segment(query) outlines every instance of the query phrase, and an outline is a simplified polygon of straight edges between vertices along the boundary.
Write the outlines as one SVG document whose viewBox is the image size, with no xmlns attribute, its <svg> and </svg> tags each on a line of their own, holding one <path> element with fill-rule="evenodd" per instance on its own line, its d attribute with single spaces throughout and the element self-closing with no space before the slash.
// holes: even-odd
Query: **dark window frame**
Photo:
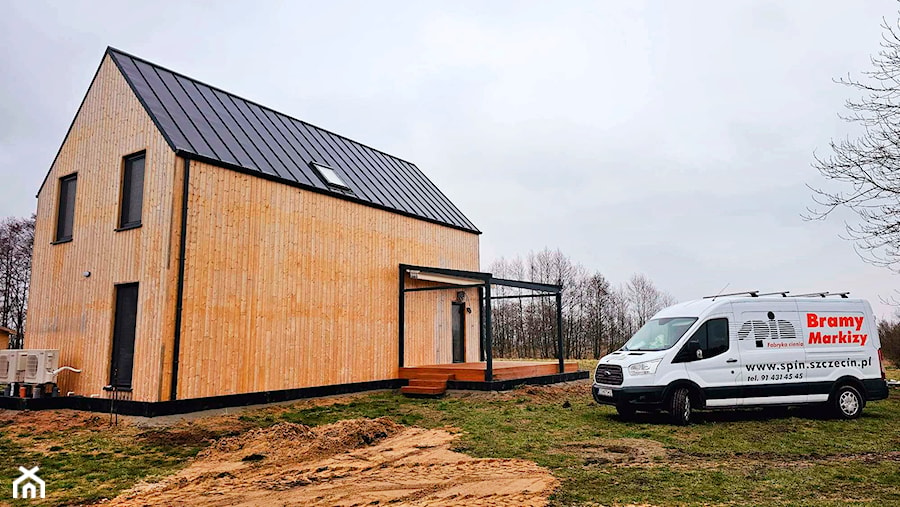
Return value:
<svg viewBox="0 0 900 507">
<path fill-rule="evenodd" d="M 672 361 L 674 363 L 690 362 L 709 359 L 721 355 L 730 350 L 731 340 L 729 321 L 727 317 L 714 317 L 705 321 L 692 333 L 690 337 Z M 709 349 L 709 324 L 715 321 L 724 321 L 726 334 L 725 348 L 714 353 L 706 353 Z M 696 358 L 695 351 L 699 349 L 704 351 L 703 358 Z M 702 331 L 703 336 L 699 336 Z"/>
<path fill-rule="evenodd" d="M 53 244 L 67 243 L 73 240 L 74 232 L 74 216 L 75 204 L 77 197 L 77 180 L 78 172 L 65 175 L 59 178 L 58 191 L 57 190 L 56 227 Z M 71 207 L 68 206 L 68 199 L 64 200 L 63 188 L 68 189 L 70 182 L 74 182 L 74 187 L 72 190 Z M 63 212 L 69 216 L 69 228 L 68 235 L 64 234 Z"/>
<path fill-rule="evenodd" d="M 121 231 L 134 229 L 142 227 L 143 198 L 143 194 L 146 171 L 146 149 L 132 154 L 124 156 L 121 163 L 120 192 L 119 202 L 118 225 L 115 231 Z M 143 159 L 143 166 L 141 170 L 140 195 L 140 201 L 138 204 L 138 215 L 136 220 L 128 214 L 131 209 L 131 200 L 134 188 L 130 181 L 134 173 L 130 164 L 137 159 Z"/>
<path fill-rule="evenodd" d="M 136 347 L 137 319 L 140 309 L 140 282 L 127 282 L 113 285 L 113 300 L 114 304 L 113 313 L 112 331 L 110 339 L 109 382 L 109 384 L 103 388 L 108 391 L 132 391 L 134 379 L 134 351 Z M 118 310 L 118 305 L 119 291 L 122 289 L 136 288 L 135 311 L 135 325 L 133 341 L 130 345 L 132 356 L 131 370 L 129 372 L 128 383 L 123 382 L 119 379 L 118 366 L 118 358 L 116 357 L 117 347 L 121 347 L 122 343 L 117 343 L 116 330 L 116 314 Z"/>
</svg>

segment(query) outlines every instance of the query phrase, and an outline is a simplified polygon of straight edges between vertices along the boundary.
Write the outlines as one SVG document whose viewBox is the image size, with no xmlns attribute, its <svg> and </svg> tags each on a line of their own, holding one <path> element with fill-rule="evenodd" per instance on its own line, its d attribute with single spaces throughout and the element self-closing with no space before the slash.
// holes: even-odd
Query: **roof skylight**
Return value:
<svg viewBox="0 0 900 507">
<path fill-rule="evenodd" d="M 350 188 L 337 173 L 333 168 L 315 162 L 311 162 L 311 166 L 318 172 L 328 185 L 342 189 L 350 190 Z"/>
</svg>

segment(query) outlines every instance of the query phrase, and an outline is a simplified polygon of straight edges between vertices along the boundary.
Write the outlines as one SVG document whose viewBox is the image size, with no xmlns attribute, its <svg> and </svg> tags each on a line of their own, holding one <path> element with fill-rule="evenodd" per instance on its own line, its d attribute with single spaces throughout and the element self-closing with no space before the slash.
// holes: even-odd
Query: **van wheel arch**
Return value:
<svg viewBox="0 0 900 507">
<path fill-rule="evenodd" d="M 671 401 L 671 398 L 678 388 L 687 388 L 690 394 L 691 402 L 694 404 L 695 408 L 705 408 L 706 400 L 702 390 L 696 383 L 686 379 L 684 380 L 677 380 L 669 384 L 666 388 L 663 398 L 665 406 L 668 406 Z"/>
<path fill-rule="evenodd" d="M 832 386 L 827 403 L 832 404 L 835 396 L 840 389 L 845 386 L 850 386 L 857 390 L 862 400 L 862 408 L 864 408 L 866 404 L 866 393 L 864 385 L 858 378 L 851 376 L 844 376 L 835 381 Z"/>
</svg>

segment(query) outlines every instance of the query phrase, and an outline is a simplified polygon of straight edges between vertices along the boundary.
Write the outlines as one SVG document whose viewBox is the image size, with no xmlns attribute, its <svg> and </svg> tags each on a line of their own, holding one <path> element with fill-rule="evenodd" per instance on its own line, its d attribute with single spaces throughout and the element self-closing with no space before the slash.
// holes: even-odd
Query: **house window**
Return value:
<svg viewBox="0 0 900 507">
<path fill-rule="evenodd" d="M 58 209 L 57 226 L 55 242 L 63 242 L 72 241 L 77 174 L 73 174 L 60 178 Z"/>
<path fill-rule="evenodd" d="M 311 162 L 311 166 L 315 169 L 324 181 L 330 186 L 346 190 L 350 190 L 349 186 L 348 186 L 333 168 L 315 162 Z"/>
<path fill-rule="evenodd" d="M 129 156 L 124 158 L 123 183 L 120 210 L 121 210 L 119 228 L 124 229 L 137 227 L 141 225 L 141 221 L 144 175 L 145 159 L 145 153 L 138 154 Z"/>
</svg>

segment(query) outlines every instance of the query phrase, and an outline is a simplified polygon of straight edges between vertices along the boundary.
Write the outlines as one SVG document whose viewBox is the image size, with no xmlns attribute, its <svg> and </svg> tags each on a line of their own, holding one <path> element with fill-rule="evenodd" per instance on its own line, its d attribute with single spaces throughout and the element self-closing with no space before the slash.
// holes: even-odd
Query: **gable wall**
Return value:
<svg viewBox="0 0 900 507">
<path fill-rule="evenodd" d="M 171 361 L 178 245 L 178 225 L 180 209 L 181 165 L 111 60 L 106 56 L 38 197 L 32 278 L 25 346 L 29 348 L 61 348 L 61 364 L 84 370 L 79 374 L 64 372 L 58 378 L 61 390 L 82 395 L 103 394 L 102 387 L 108 384 L 116 283 L 140 282 L 132 397 L 139 401 L 167 400 Z M 141 228 L 117 232 L 123 157 L 141 150 L 147 151 Z M 51 245 L 55 235 L 59 177 L 78 172 L 72 242 Z"/>
</svg>

